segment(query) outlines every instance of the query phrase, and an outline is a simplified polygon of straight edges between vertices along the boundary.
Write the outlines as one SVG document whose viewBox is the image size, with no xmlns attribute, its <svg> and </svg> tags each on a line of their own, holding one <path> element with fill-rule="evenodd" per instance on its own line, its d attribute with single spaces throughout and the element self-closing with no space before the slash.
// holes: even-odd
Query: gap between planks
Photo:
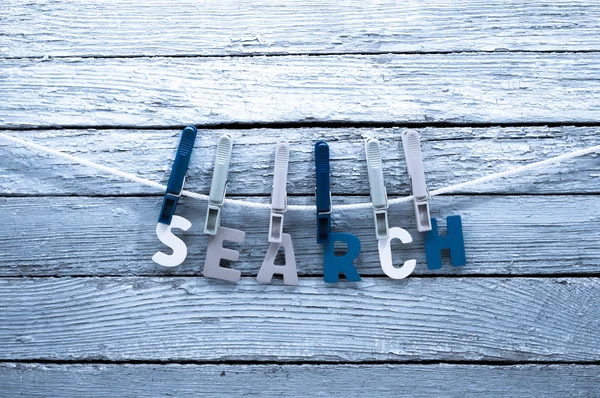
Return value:
<svg viewBox="0 0 600 398">
<path fill-rule="evenodd" d="M 8 56 L 4 57 L 0 56 L 0 60 L 41 60 L 64 59 L 132 59 L 155 58 L 241 58 L 264 57 L 282 57 L 305 56 L 311 57 L 344 56 L 405 55 L 440 55 L 463 54 L 493 54 L 497 53 L 558 54 L 581 54 L 600 53 L 600 51 L 595 49 L 583 50 L 515 50 L 502 49 L 498 50 L 462 50 L 454 51 L 450 50 L 446 51 L 374 51 L 352 52 L 327 52 L 321 53 L 299 52 L 287 52 L 271 53 L 263 52 L 243 54 L 168 54 L 152 55 L 142 54 L 86 55 L 53 55 L 49 56 L 45 55 L 35 56 Z"/>
<path fill-rule="evenodd" d="M 162 198 L 164 193 L 130 193 L 102 194 L 52 193 L 0 193 L 0 198 L 67 198 L 71 197 L 84 198 L 105 198 L 109 199 L 124 198 Z M 435 196 L 438 197 L 472 197 L 476 196 L 487 197 L 511 197 L 570 196 L 599 196 L 600 192 L 591 191 L 581 192 L 558 191 L 537 193 L 513 191 L 505 193 L 499 192 L 492 192 L 488 193 L 484 192 L 468 192 L 446 193 Z M 264 193 L 254 193 L 256 194 L 234 195 L 228 195 L 227 199 L 238 199 L 243 200 L 251 198 L 270 198 L 272 194 Z M 367 201 L 370 200 L 368 195 L 341 192 L 334 195 L 338 197 L 363 198 Z M 309 197 L 313 197 L 301 193 L 297 194 L 291 193 L 287 193 L 288 197 L 304 198 Z"/>
<path fill-rule="evenodd" d="M 550 128 L 567 127 L 600 127 L 600 121 L 573 121 L 569 120 L 561 121 L 535 121 L 529 122 L 523 121 L 515 122 L 491 123 L 473 121 L 469 122 L 430 121 L 418 122 L 409 122 L 347 121 L 342 120 L 322 121 L 315 121 L 299 120 L 297 121 L 273 122 L 255 122 L 207 123 L 197 123 L 193 125 L 198 129 L 227 130 L 280 129 L 282 130 L 308 128 L 338 129 L 367 128 L 399 128 L 412 129 L 435 128 L 443 129 L 462 128 L 509 128 L 546 127 Z M 188 125 L 82 125 L 72 124 L 74 125 L 6 126 L 0 126 L 0 131 L 40 131 L 63 130 L 161 130 L 182 130 Z M 429 139 L 430 142 L 436 139 Z"/>
<path fill-rule="evenodd" d="M 231 360 L 213 361 L 191 360 L 103 360 L 96 359 L 90 360 L 29 359 L 12 359 L 0 358 L 0 366 L 12 363 L 23 364 L 62 365 L 251 365 L 277 365 L 296 366 L 307 365 L 327 367 L 341 365 L 359 366 L 364 365 L 464 365 L 497 366 L 534 365 L 600 365 L 600 360 L 565 361 L 557 360 L 551 361 L 525 360 L 521 361 L 517 360 L 396 360 L 392 359 L 380 360 L 346 361 L 334 362 L 310 360 L 285 360 L 277 361 L 267 360 L 263 361 L 257 360 Z"/>
<path fill-rule="evenodd" d="M 516 279 L 520 278 L 535 279 L 543 279 L 566 278 L 581 279 L 600 278 L 600 272 L 596 273 L 580 273 L 558 272 L 560 273 L 546 274 L 527 273 L 519 274 L 504 274 L 500 273 L 492 274 L 420 274 L 407 277 L 413 279 L 444 279 L 448 278 L 455 279 Z M 92 274 L 54 275 L 50 274 L 6 275 L 0 276 L 1 279 L 77 279 L 118 278 L 124 277 L 147 278 L 156 279 L 157 277 L 164 278 L 179 278 L 183 277 L 193 279 L 212 281 L 219 284 L 221 281 L 205 277 L 200 275 L 200 269 L 197 276 L 189 275 L 169 275 L 147 274 L 141 273 L 133 275 L 125 274 Z M 299 279 L 309 279 L 322 278 L 324 274 L 312 273 L 309 275 L 299 275 Z M 391 279 L 386 275 L 369 275 L 362 275 L 362 278 L 377 279 Z M 274 286 L 287 287 L 282 284 L 282 280 L 276 273 L 273 280 L 276 282 L 268 284 Z M 256 276 L 249 276 L 243 275 L 240 281 L 248 280 L 255 280 Z M 342 277 L 340 277 L 340 283 L 349 283 Z M 337 284 L 331 284 L 333 288 Z"/>
</svg>

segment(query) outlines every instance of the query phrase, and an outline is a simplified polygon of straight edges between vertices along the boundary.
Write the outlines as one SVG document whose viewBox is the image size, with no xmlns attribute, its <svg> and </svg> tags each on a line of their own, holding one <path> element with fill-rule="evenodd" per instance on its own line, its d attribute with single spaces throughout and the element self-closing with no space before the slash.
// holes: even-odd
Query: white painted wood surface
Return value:
<svg viewBox="0 0 600 398">
<path fill-rule="evenodd" d="M 599 165 L 597 155 L 430 201 L 434 218 L 459 213 L 463 218 L 468 264 L 429 272 L 409 204 L 391 208 L 391 224 L 411 230 L 415 244 L 394 248 L 395 258 L 419 260 L 415 275 L 403 281 L 389 280 L 380 271 L 370 211 L 334 213 L 334 230 L 356 232 L 364 246 L 356 266 L 365 278 L 358 284 L 326 285 L 322 280 L 321 248 L 315 243 L 313 214 L 287 213 L 286 230 L 294 236 L 301 278 L 299 287 L 259 284 L 254 280 L 266 248 L 267 215 L 228 205 L 223 224 L 248 231 L 237 267 L 245 276 L 237 286 L 199 277 L 207 240 L 201 233 L 206 203 L 185 198 L 177 211 L 195 224 L 183 237 L 191 251 L 185 265 L 168 271 L 149 260 L 161 247 L 154 234 L 161 194 L 127 182 L 102 178 L 92 171 L 0 143 L 0 303 L 0 396 L 109 396 L 206 395 L 325 396 L 597 396 L 600 378 L 599 254 Z M 420 129 L 430 190 L 598 143 L 600 83 L 598 4 L 579 1 L 381 1 L 192 1 L 74 0 L 3 1 L 0 5 L 0 130 L 166 184 L 181 125 L 198 124 L 201 128 L 186 187 L 206 194 L 217 135 L 227 132 L 236 138 L 229 193 L 243 199 L 269 201 L 274 144 L 284 137 L 293 144 L 289 203 L 313 203 L 312 141 L 327 138 L 331 146 L 334 203 L 366 202 L 368 195 L 362 138 L 376 135 L 383 143 L 386 179 L 390 196 L 409 193 L 399 136 L 408 127 Z"/>
<path fill-rule="evenodd" d="M 334 194 L 353 195 L 369 195 L 369 188 L 364 149 L 365 137 L 377 137 L 381 140 L 385 181 L 389 195 L 408 195 L 410 191 L 400 136 L 406 129 L 383 129 L 363 128 L 337 129 L 306 128 L 298 129 L 199 130 L 186 182 L 186 189 L 208 194 L 214 165 L 214 151 L 220 134 L 229 134 L 235 139 L 228 186 L 228 195 L 270 195 L 273 178 L 274 150 L 276 142 L 287 139 L 291 149 L 288 188 L 290 195 L 314 196 L 314 172 L 313 143 L 320 138 L 329 141 L 332 162 L 331 185 Z M 597 127 L 541 127 L 480 128 L 418 128 L 421 138 L 428 188 L 433 190 L 552 157 L 571 151 L 600 144 Z M 167 184 L 181 130 L 63 130 L 9 132 L 9 134 L 98 163 L 132 173 L 140 177 Z M 144 195 L 161 193 L 151 188 L 113 178 L 104 178 L 94 170 L 45 155 L 37 155 L 24 148 L 19 148 L 0 139 L 0 177 L 0 193 L 7 195 Z M 590 155 L 558 166 L 543 168 L 509 179 L 502 180 L 461 191 L 463 193 L 528 194 L 600 193 L 600 163 L 597 155 Z"/>
<path fill-rule="evenodd" d="M 104 364 L 71 365 L 0 363 L 0 383 L 5 391 L 17 391 L 28 397 L 88 397 L 192 396 L 201 395 L 213 397 L 251 396 L 272 397 L 290 396 L 299 397 L 393 397 L 404 396 L 428 398 L 432 397 L 501 396 L 539 397 L 576 395 L 593 396 L 600 394 L 600 377 L 597 365 L 536 365 L 486 366 L 437 364 L 433 365 L 251 365 L 117 365 Z"/>
<path fill-rule="evenodd" d="M 178 207 L 177 214 L 189 219 L 193 225 L 188 232 L 177 231 L 188 247 L 188 257 L 182 265 L 175 268 L 160 267 L 150 259 L 158 251 L 171 252 L 156 239 L 155 228 L 162 198 L 158 197 L 33 197 L 29 198 L 0 198 L 0 205 L 6 214 L 4 223 L 0 223 L 0 276 L 137 275 L 186 275 L 199 276 L 206 256 L 207 238 L 203 233 L 207 202 L 184 198 Z M 422 235 L 417 232 L 412 203 L 390 207 L 390 225 L 407 229 L 415 239 L 411 245 L 392 245 L 395 263 L 414 258 L 418 261 L 415 275 L 452 275 L 457 276 L 501 274 L 512 275 L 577 275 L 598 275 L 600 258 L 599 233 L 592 228 L 600 218 L 600 197 L 579 196 L 459 196 L 437 197 L 431 201 L 432 216 L 439 219 L 442 232 L 446 215 L 460 214 L 463 220 L 467 265 L 463 267 L 451 267 L 449 257 L 443 257 L 444 266 L 441 270 L 429 271 L 426 266 Z M 243 244 L 232 246 L 241 252 L 239 261 L 231 264 L 233 268 L 242 270 L 244 275 L 256 276 L 268 248 L 268 211 L 252 211 L 236 206 L 225 206 L 223 226 L 245 230 L 246 238 Z M 292 236 L 299 274 L 303 276 L 323 274 L 322 247 L 316 243 L 314 213 L 288 211 L 283 229 Z M 333 231 L 356 233 L 361 241 L 362 251 L 355 264 L 360 274 L 383 276 L 379 260 L 371 210 L 333 212 Z M 367 197 L 334 197 L 334 204 L 365 202 Z M 290 198 L 291 203 L 307 204 L 315 202 L 311 197 Z M 244 198 L 261 201 L 267 198 Z"/>
<path fill-rule="evenodd" d="M 552 123 L 596 122 L 600 117 L 600 65 L 598 53 L 565 54 L 561 53 L 462 53 L 456 54 L 295 56 L 271 57 L 60 59 L 48 60 L 0 60 L 0 92 L 4 97 L 0 105 L 0 127 L 35 126 L 177 126 L 189 124 L 244 123 L 327 122 L 448 123 Z"/>
<path fill-rule="evenodd" d="M 410 0 L 399 2 L 392 0 L 351 0 L 340 2 L 331 0 L 263 1 L 248 0 L 230 1 L 211 0 L 205 1 L 183 0 L 178 2 L 121 0 L 36 1 L 27 3 L 17 0 L 3 0 L 0 24 L 0 57 L 187 55 L 229 55 L 307 53 L 311 54 L 365 52 L 499 51 L 508 50 L 547 51 L 598 50 L 600 9 L 595 2 L 583 1 L 482 1 Z"/>
<path fill-rule="evenodd" d="M 339 362 L 428 360 L 447 361 L 598 361 L 600 357 L 600 280 L 596 278 L 412 278 L 400 281 L 383 278 L 366 278 L 357 283 L 326 284 L 321 278 L 301 278 L 298 287 L 261 285 L 252 278 L 244 278 L 237 284 L 191 277 L 138 278 L 117 277 L 89 278 L 0 278 L 0 295 L 8 305 L 0 306 L 0 357 L 25 360 L 182 361 L 306 361 Z"/>
</svg>

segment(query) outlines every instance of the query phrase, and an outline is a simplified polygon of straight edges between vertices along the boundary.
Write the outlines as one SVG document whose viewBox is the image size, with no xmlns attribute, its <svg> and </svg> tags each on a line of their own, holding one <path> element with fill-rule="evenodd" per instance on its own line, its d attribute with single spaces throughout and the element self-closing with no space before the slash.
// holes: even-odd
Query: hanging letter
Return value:
<svg viewBox="0 0 600 398">
<path fill-rule="evenodd" d="M 225 259 L 231 261 L 237 261 L 239 258 L 239 252 L 235 250 L 224 248 L 223 241 L 231 241 L 237 243 L 243 242 L 245 235 L 244 231 L 222 227 L 219 227 L 217 234 L 208 238 L 208 247 L 203 272 L 204 277 L 220 279 L 232 282 L 238 282 L 241 277 L 241 271 L 222 267 L 220 265 L 220 260 Z"/>
<path fill-rule="evenodd" d="M 282 274 L 284 279 L 284 284 L 289 285 L 298 285 L 298 280 L 295 257 L 291 236 L 284 233 L 282 236 L 282 243 L 271 243 L 263 262 L 259 272 L 257 276 L 257 280 L 262 283 L 270 283 L 274 273 Z M 285 252 L 285 265 L 275 265 L 274 263 L 280 247 L 283 247 Z"/>
<path fill-rule="evenodd" d="M 451 265 L 456 266 L 464 266 L 466 263 L 466 257 L 465 253 L 461 217 L 457 215 L 446 217 L 448 234 L 445 236 L 438 236 L 438 227 L 436 219 L 431 219 L 432 230 L 425 233 L 425 249 L 428 269 L 438 269 L 442 268 L 441 250 L 446 249 L 450 250 Z"/>
<path fill-rule="evenodd" d="M 354 259 L 360 254 L 361 246 L 360 240 L 355 235 L 347 233 L 330 233 L 330 243 L 325 248 L 323 257 L 324 259 L 324 281 L 328 283 L 334 283 L 338 282 L 340 273 L 344 274 L 347 281 L 354 282 L 362 280 L 353 264 Z M 347 244 L 348 250 L 346 254 L 342 256 L 335 256 L 334 244 L 337 240 Z"/>
<path fill-rule="evenodd" d="M 378 250 L 382 269 L 387 276 L 393 279 L 403 279 L 410 275 L 413 271 L 416 265 L 416 260 L 413 259 L 405 261 L 402 267 L 398 268 L 394 267 L 392 261 L 391 243 L 392 239 L 399 239 L 403 244 L 412 243 L 412 238 L 409 232 L 401 228 L 395 227 L 389 229 L 389 237 L 386 239 L 380 239 L 378 242 Z"/>
<path fill-rule="evenodd" d="M 187 232 L 192 225 L 192 223 L 188 220 L 180 216 L 174 215 L 169 225 L 158 223 L 156 229 L 156 233 L 159 240 L 164 244 L 170 247 L 174 251 L 170 256 L 162 252 L 155 253 L 152 260 L 160 265 L 167 267 L 172 267 L 180 265 L 185 259 L 187 255 L 187 246 L 183 241 L 172 233 L 171 228 L 177 228 Z"/>
</svg>

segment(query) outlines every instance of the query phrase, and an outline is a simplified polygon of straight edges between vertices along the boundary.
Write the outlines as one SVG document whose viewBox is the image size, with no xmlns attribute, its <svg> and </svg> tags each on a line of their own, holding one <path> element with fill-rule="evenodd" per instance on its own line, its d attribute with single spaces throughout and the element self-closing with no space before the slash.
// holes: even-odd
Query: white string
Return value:
<svg viewBox="0 0 600 398">
<path fill-rule="evenodd" d="M 593 153 L 600 152 L 600 145 L 598 145 L 566 153 L 541 161 L 500 172 L 476 179 L 435 190 L 430 192 L 430 197 L 456 192 L 466 188 L 515 175 L 541 167 L 559 163 Z M 157 189 L 162 192 L 166 191 L 166 186 L 153 181 L 141 178 L 133 174 L 128 173 L 96 163 L 28 141 L 0 132 L 0 138 L 28 148 L 76 163 L 84 165 L 124 179 Z M 231 199 L 225 199 L 226 204 L 242 206 L 259 209 L 271 209 L 270 204 Z M 347 210 L 368 209 L 372 208 L 372 203 L 363 203 L 340 205 L 333 206 L 333 210 Z M 316 206 L 310 205 L 288 205 L 288 210 L 301 211 L 316 211 Z M 208 200 L 209 196 L 184 190 L 181 195 L 202 200 Z M 390 199 L 388 204 L 396 204 L 408 202 L 413 199 L 413 195 L 405 197 Z"/>
</svg>

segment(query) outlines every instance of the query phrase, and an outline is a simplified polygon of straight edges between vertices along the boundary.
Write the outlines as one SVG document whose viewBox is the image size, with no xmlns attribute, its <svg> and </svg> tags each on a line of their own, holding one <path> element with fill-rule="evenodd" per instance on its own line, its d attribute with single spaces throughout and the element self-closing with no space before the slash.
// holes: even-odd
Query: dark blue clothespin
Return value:
<svg viewBox="0 0 600 398">
<path fill-rule="evenodd" d="M 160 223 L 169 225 L 175 212 L 179 198 L 183 189 L 185 178 L 194 144 L 197 133 L 197 129 L 193 126 L 188 126 L 183 130 L 172 170 L 168 182 L 167 187 L 158 221 Z"/>
<path fill-rule="evenodd" d="M 330 166 L 329 149 L 328 144 L 324 141 L 318 141 L 315 145 L 316 186 L 317 243 L 322 244 L 328 244 L 330 240 L 331 224 L 331 215 L 332 203 L 330 189 Z"/>
</svg>

